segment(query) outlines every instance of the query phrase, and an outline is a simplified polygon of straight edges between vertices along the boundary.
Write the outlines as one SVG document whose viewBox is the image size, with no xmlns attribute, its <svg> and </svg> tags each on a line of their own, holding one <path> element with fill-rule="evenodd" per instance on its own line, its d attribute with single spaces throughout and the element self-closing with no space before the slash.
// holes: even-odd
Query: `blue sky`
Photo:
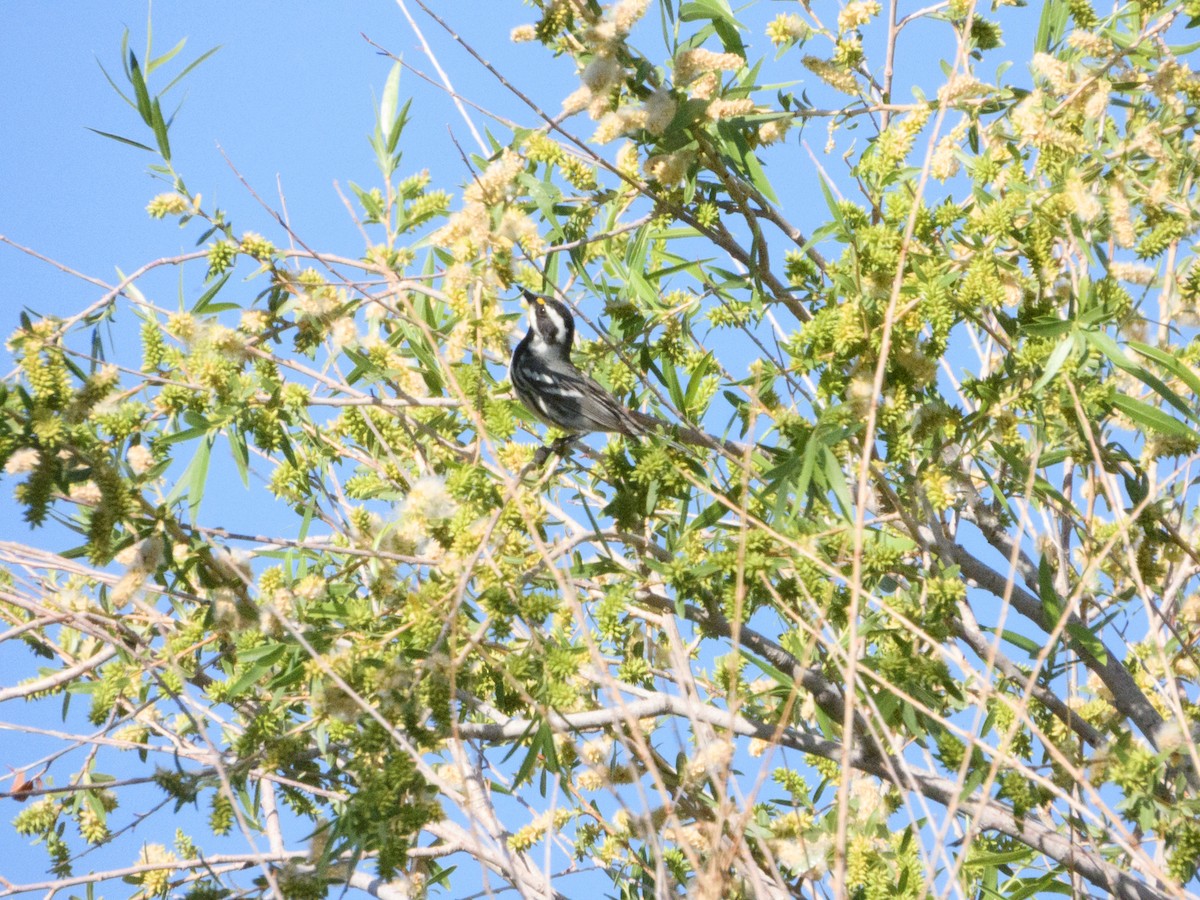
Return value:
<svg viewBox="0 0 1200 900">
<path fill-rule="evenodd" d="M 270 232 L 273 224 L 237 181 L 221 150 L 267 203 L 278 204 L 278 176 L 295 230 L 328 251 L 359 255 L 363 244 L 332 182 L 374 184 L 378 179 L 366 139 L 373 124 L 372 105 L 392 64 L 365 41 L 360 33 L 427 72 L 432 70 L 397 5 L 389 2 L 280 4 L 215 2 L 202 4 L 161 4 L 153 10 L 156 55 L 186 36 L 187 48 L 154 76 L 161 86 L 189 59 L 218 44 L 223 48 L 167 95 L 184 104 L 171 130 L 176 167 L 209 204 L 229 210 L 238 228 Z M 163 187 L 144 172 L 151 155 L 94 135 L 86 126 L 146 140 L 142 124 L 106 83 L 96 60 L 122 83 L 119 47 L 123 28 L 131 31 L 130 50 L 145 56 L 146 3 L 7 4 L 0 16 L 0 116 L 8 125 L 0 139 L 0 170 L 6 174 L 0 197 L 0 234 L 86 273 L 105 279 L 155 257 L 193 249 L 194 235 L 148 217 L 143 207 Z M 455 187 L 467 176 L 449 131 L 469 153 L 476 151 L 467 129 L 443 93 L 405 72 L 401 94 L 413 97 L 413 123 L 406 137 L 405 171 L 431 168 L 435 182 Z M 0 332 L 10 333 L 24 304 L 40 312 L 68 312 L 95 298 L 94 288 L 57 276 L 51 268 L 5 248 L 0 254 L 0 275 L 7 290 L 0 304 Z M 544 77 L 552 67 L 540 47 L 511 45 L 506 38 L 511 27 L 529 19 L 531 11 L 516 4 L 488 4 L 488 17 L 464 16 L 462 4 L 442 4 L 468 40 L 479 42 L 510 75 L 536 61 L 539 76 L 522 85 L 557 108 L 558 88 Z M 414 14 L 460 91 L 513 115 L 516 103 L 435 24 L 414 7 Z M 571 75 L 570 62 L 561 60 L 562 76 Z"/>
</svg>

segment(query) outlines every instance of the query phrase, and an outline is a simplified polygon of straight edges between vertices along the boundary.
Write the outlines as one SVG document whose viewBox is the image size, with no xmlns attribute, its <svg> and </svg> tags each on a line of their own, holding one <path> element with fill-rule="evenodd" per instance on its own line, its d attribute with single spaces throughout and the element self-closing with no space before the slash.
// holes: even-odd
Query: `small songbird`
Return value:
<svg viewBox="0 0 1200 900">
<path fill-rule="evenodd" d="M 655 417 L 625 407 L 597 382 L 574 365 L 570 357 L 574 336 L 573 316 L 567 306 L 555 298 L 536 295 L 522 288 L 529 307 L 529 329 L 512 354 L 508 373 L 515 393 L 525 407 L 544 423 L 566 432 L 571 436 L 593 432 L 605 432 L 637 437 L 653 431 L 663 433 L 667 441 L 678 447 L 680 443 L 709 448 L 728 455 L 741 456 L 746 449 L 735 443 L 716 438 L 686 425 L 673 425 Z"/>
<path fill-rule="evenodd" d="M 516 396 L 538 419 L 548 425 L 570 433 L 610 432 L 633 436 L 641 435 L 659 423 L 656 419 L 626 408 L 598 383 L 574 365 L 570 357 L 574 336 L 574 322 L 568 306 L 556 299 L 540 296 L 522 289 L 529 306 L 529 329 L 514 351 L 510 363 L 509 374 Z"/>
</svg>

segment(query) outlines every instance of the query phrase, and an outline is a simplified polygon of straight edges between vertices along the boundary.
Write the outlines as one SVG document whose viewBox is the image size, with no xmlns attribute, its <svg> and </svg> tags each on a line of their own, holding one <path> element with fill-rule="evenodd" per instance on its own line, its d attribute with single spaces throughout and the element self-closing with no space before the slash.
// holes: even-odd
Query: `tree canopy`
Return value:
<svg viewBox="0 0 1200 900">
<path fill-rule="evenodd" d="M 69 318 L 25 314 L 8 344 L 16 369 L 0 386 L 1 479 L 31 527 L 28 542 L 0 544 L 1 702 L 37 704 L 41 736 L 57 721 L 60 751 L 33 757 L 7 739 L 9 836 L 45 852 L 44 882 L 0 881 L 0 895 L 135 891 L 137 896 L 462 896 L 511 891 L 530 897 L 1025 897 L 1040 893 L 1156 898 L 1198 895 L 1200 856 L 1200 561 L 1196 507 L 1200 435 L 1200 267 L 1196 260 L 1200 79 L 1189 67 L 1200 2 L 1056 0 L 1026 8 L 950 0 L 919 9 L 891 1 L 732 7 L 723 0 L 535 0 L 512 40 L 576 64 L 559 109 L 541 109 L 483 47 L 465 47 L 527 110 L 513 122 L 447 90 L 481 144 L 436 173 L 405 168 L 410 115 L 399 58 L 381 88 L 371 142 L 379 180 L 348 191 L 365 242 L 360 257 L 325 252 L 275 211 L 273 233 L 248 232 L 177 169 L 163 94 L 184 79 L 197 91 L 220 56 L 121 52 L 104 74 L 145 125 L 141 133 L 103 133 L 152 155 L 160 188 L 146 212 L 183 228 L 195 251 L 146 261 Z M 541 460 L 542 426 L 513 398 L 505 364 L 521 319 L 519 287 L 564 298 L 577 314 L 575 361 L 627 405 L 678 424 L 638 439 L 596 435 Z M 247 532 L 236 506 L 277 507 L 271 534 Z M 457 7 L 445 17 L 416 0 L 423 28 L 453 30 Z M 179 284 L 177 304 L 142 287 L 167 270 Z M 709 447 L 677 439 L 689 428 L 713 435 Z"/>
</svg>

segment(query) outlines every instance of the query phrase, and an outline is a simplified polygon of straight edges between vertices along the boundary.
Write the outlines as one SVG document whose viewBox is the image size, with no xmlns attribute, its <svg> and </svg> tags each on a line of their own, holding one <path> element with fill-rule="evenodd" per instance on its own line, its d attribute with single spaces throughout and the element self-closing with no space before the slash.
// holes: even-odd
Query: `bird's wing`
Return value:
<svg viewBox="0 0 1200 900">
<path fill-rule="evenodd" d="M 641 420 L 640 415 L 621 404 L 593 378 L 572 365 L 556 369 L 556 393 L 563 403 L 573 405 L 578 415 L 594 424 L 594 430 L 636 435 L 644 433 L 648 425 Z"/>
</svg>

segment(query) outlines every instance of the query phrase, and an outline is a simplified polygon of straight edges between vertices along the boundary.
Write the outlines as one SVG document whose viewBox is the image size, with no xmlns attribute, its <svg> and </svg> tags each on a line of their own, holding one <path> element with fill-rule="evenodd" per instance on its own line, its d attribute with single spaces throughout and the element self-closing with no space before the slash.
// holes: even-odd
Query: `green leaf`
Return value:
<svg viewBox="0 0 1200 900">
<path fill-rule="evenodd" d="M 1051 893 L 1066 896 L 1077 896 L 1072 886 L 1062 882 L 1061 875 L 1051 872 L 1033 879 L 1014 879 L 1014 882 L 1022 884 L 1020 888 L 1013 890 L 1013 881 L 1007 885 L 1004 895 L 1007 900 L 1024 900 L 1029 897 L 1042 896 Z"/>
<path fill-rule="evenodd" d="M 1054 584 L 1054 572 L 1047 555 L 1043 554 L 1039 561 L 1038 575 L 1039 595 L 1046 613 L 1048 627 L 1052 627 L 1062 615 L 1063 607 L 1063 602 Z"/>
<path fill-rule="evenodd" d="M 120 56 L 127 80 L 129 79 L 130 73 L 128 62 L 130 54 L 128 49 L 128 45 L 130 33 L 127 27 L 123 31 L 120 47 Z"/>
<path fill-rule="evenodd" d="M 1081 622 L 1068 622 L 1065 629 L 1078 645 L 1083 648 L 1102 665 L 1107 665 L 1107 651 L 1102 641 L 1094 632 Z"/>
<path fill-rule="evenodd" d="M 1191 440 L 1200 441 L 1200 434 L 1186 424 L 1157 408 L 1137 399 L 1118 393 L 1113 400 L 1113 406 L 1125 414 L 1136 423 L 1146 428 L 1169 436 L 1185 438 Z"/>
<path fill-rule="evenodd" d="M 414 327 L 404 326 L 388 340 L 390 344 L 397 345 L 401 342 L 412 352 L 420 364 L 420 371 L 431 392 L 435 394 L 440 393 L 443 387 L 442 376 L 442 368 L 436 355 L 429 346 L 424 336 Z M 432 327 L 436 328 L 431 310 L 426 322 Z"/>
<path fill-rule="evenodd" d="M 355 348 L 347 346 L 342 351 L 344 355 L 354 363 L 356 367 L 346 376 L 347 384 L 357 384 L 365 375 L 373 381 L 381 380 L 385 374 L 381 368 L 368 356 Z"/>
<path fill-rule="evenodd" d="M 144 58 L 148 60 L 152 58 L 153 36 L 153 23 L 152 6 L 148 4 L 146 24 L 146 35 L 145 54 Z"/>
<path fill-rule="evenodd" d="M 446 868 L 442 868 L 435 863 L 430 862 L 426 864 L 429 868 L 423 887 L 438 885 L 445 889 L 449 889 L 449 879 L 451 874 L 456 871 L 457 866 L 453 865 Z"/>
<path fill-rule="evenodd" d="M 802 453 L 800 470 L 793 487 L 798 499 L 807 498 L 811 486 L 813 473 L 815 466 L 817 454 L 823 449 L 818 446 L 817 436 L 815 432 L 809 436 Z"/>
<path fill-rule="evenodd" d="M 124 93 L 97 58 L 97 63 L 101 70 L 105 78 L 113 89 L 121 98 L 124 101 L 132 107 L 136 109 L 136 103 Z"/>
<path fill-rule="evenodd" d="M 1028 848 L 999 852 L 973 851 L 969 859 L 965 859 L 962 864 L 963 868 L 974 868 L 989 867 L 1014 863 L 1031 858 L 1033 852 Z"/>
<path fill-rule="evenodd" d="M 845 235 L 848 231 L 841 207 L 833 191 L 829 182 L 823 173 L 819 173 L 819 181 L 824 199 L 832 217 L 837 224 L 840 233 Z"/>
<path fill-rule="evenodd" d="M 408 121 L 408 113 L 413 99 L 409 98 L 400 110 L 393 123 L 387 137 L 387 148 L 389 153 L 395 153 L 399 140 L 404 128 Z M 396 155 L 397 162 L 400 155 Z"/>
<path fill-rule="evenodd" d="M 678 373 L 673 365 L 666 365 L 661 370 L 665 386 L 667 387 L 668 395 L 673 405 L 678 409 L 685 409 L 684 395 L 682 388 L 678 378 Z"/>
<path fill-rule="evenodd" d="M 147 58 L 146 73 L 148 75 L 161 65 L 169 61 L 181 51 L 187 42 L 186 36 L 178 42 L 172 49 L 161 55 L 153 59 Z"/>
<path fill-rule="evenodd" d="M 661 484 L 661 479 L 653 478 L 646 487 L 645 502 L 644 512 L 648 515 L 652 515 L 656 508 Z"/>
<path fill-rule="evenodd" d="M 701 412 L 693 407 L 697 394 L 703 386 L 707 375 L 711 373 L 715 367 L 715 358 L 710 351 L 697 363 L 689 379 L 683 400 L 682 410 L 690 414 Z"/>
<path fill-rule="evenodd" d="M 1065 32 L 1069 16 L 1069 8 L 1067 3 L 1062 0 L 1048 0 L 1043 5 L 1037 33 L 1035 40 L 1035 50 L 1048 53 L 1060 42 Z"/>
<path fill-rule="evenodd" d="M 1194 421 L 1200 421 L 1195 413 L 1185 400 L 1172 390 L 1159 378 L 1144 367 L 1134 363 L 1124 351 L 1113 339 L 1103 332 L 1089 331 L 1084 333 L 1089 342 L 1117 367 L 1133 375 L 1152 389 L 1169 404 Z M 1179 367 L 1183 365 L 1175 361 Z"/>
<path fill-rule="evenodd" d="M 401 64 L 397 61 L 392 66 L 387 77 L 380 103 L 379 112 L 379 122 L 381 133 L 390 134 L 396 120 L 396 112 L 399 95 L 399 86 L 401 71 Z"/>
<path fill-rule="evenodd" d="M 242 663 L 253 663 L 264 662 L 268 664 L 272 664 L 281 658 L 287 646 L 277 643 L 267 643 L 248 649 L 239 651 L 238 660 Z"/>
<path fill-rule="evenodd" d="M 152 125 L 152 111 L 150 98 L 144 78 L 134 55 L 129 53 L 129 77 L 133 87 L 136 100 L 136 107 L 144 122 L 148 125 Z"/>
<path fill-rule="evenodd" d="M 518 176 L 518 181 L 532 200 L 536 203 L 543 217 L 551 226 L 550 232 L 554 240 L 560 240 L 566 237 L 562 229 L 557 212 L 557 206 L 562 200 L 561 194 L 556 186 L 528 174 Z"/>
<path fill-rule="evenodd" d="M 206 420 L 201 419 L 200 423 L 182 431 L 178 431 L 171 434 L 167 434 L 157 439 L 159 444 L 164 447 L 189 440 L 203 435 L 210 431 L 212 427 Z"/>
<path fill-rule="evenodd" d="M 213 444 L 217 431 L 210 430 L 198 445 L 196 452 L 179 480 L 166 499 L 167 506 L 171 504 L 186 492 L 188 496 L 189 511 L 192 521 L 196 521 L 206 482 Z"/>
<path fill-rule="evenodd" d="M 167 125 L 163 117 L 159 100 L 156 96 L 152 101 L 151 110 L 151 122 L 160 154 L 165 161 L 170 161 L 171 154 L 167 132 Z"/>
<path fill-rule="evenodd" d="M 281 645 L 274 645 L 269 648 L 271 652 L 260 661 L 247 667 L 240 676 L 230 685 L 226 689 L 226 696 L 233 697 L 239 696 L 270 672 L 275 662 L 282 654 L 285 648 Z"/>
<path fill-rule="evenodd" d="M 1042 469 L 1055 465 L 1072 456 L 1072 451 L 1066 448 L 1058 448 L 1056 449 L 1044 452 L 1038 457 L 1035 468 Z"/>
<path fill-rule="evenodd" d="M 1051 316 L 1039 316 L 1021 324 L 1021 332 L 1034 337 L 1053 337 L 1070 332 L 1077 326 L 1075 322 Z"/>
<path fill-rule="evenodd" d="M 111 133 L 85 126 L 90 131 L 99 135 L 134 147 L 149 152 L 154 153 L 155 149 L 139 142 Z"/>
<path fill-rule="evenodd" d="M 720 521 L 727 511 L 726 505 L 717 500 L 693 517 L 687 525 L 688 531 L 700 531 L 708 528 Z"/>
<path fill-rule="evenodd" d="M 226 272 L 209 288 L 200 296 L 192 308 L 192 313 L 197 315 L 214 311 L 210 305 L 216 296 L 228 281 L 231 276 L 232 272 Z"/>
<path fill-rule="evenodd" d="M 369 219 L 374 222 L 383 222 L 385 215 L 385 209 L 382 197 L 378 197 L 350 181 L 349 185 Z"/>
<path fill-rule="evenodd" d="M 1063 509 L 1075 511 L 1075 507 L 1055 486 L 1042 475 L 1034 475 L 1034 487 L 1035 493 L 1039 498 L 1052 500 Z M 1028 460 L 999 442 L 991 442 L 992 449 L 1016 472 L 1028 473 Z M 996 482 L 985 474 L 990 487 L 997 491 L 996 496 L 1003 500 L 1003 494 L 999 492 Z"/>
<path fill-rule="evenodd" d="M 680 21 L 710 20 L 714 30 L 720 38 L 725 51 L 745 56 L 745 46 L 740 37 L 738 20 L 725 0 L 694 0 L 683 5 L 680 9 Z"/>
<path fill-rule="evenodd" d="M 553 749 L 553 736 L 547 725 L 542 721 L 531 722 L 531 729 L 536 729 L 529 744 L 529 748 L 513 781 L 514 788 L 528 781 L 542 754 L 543 748 L 548 745 Z M 518 742 L 514 747 L 519 746 Z"/>
<path fill-rule="evenodd" d="M 1032 393 L 1039 394 L 1042 390 L 1057 374 L 1075 346 L 1076 340 L 1075 335 L 1068 335 L 1063 337 L 1048 359 L 1042 375 L 1032 387 Z"/>
<path fill-rule="evenodd" d="M 248 449 L 245 435 L 238 428 L 231 428 L 226 435 L 237 468 L 242 480 L 244 487 L 249 487 L 248 468 Z"/>
<path fill-rule="evenodd" d="M 770 181 L 755 153 L 746 140 L 743 130 L 735 120 L 722 120 L 718 126 L 718 134 L 722 138 L 721 148 L 724 155 L 739 164 L 740 173 L 765 197 L 773 202 L 778 202 Z"/>
<path fill-rule="evenodd" d="M 850 517 L 853 506 L 851 499 L 849 485 L 846 480 L 838 457 L 828 448 L 823 448 L 824 462 L 824 471 L 826 486 L 834 495 L 841 507 L 844 516 Z"/>
<path fill-rule="evenodd" d="M 1138 353 L 1156 361 L 1171 373 L 1185 383 L 1195 394 L 1200 395 L 1200 376 L 1190 367 L 1179 359 L 1159 349 L 1137 341 L 1130 341 L 1128 346 Z"/>
<path fill-rule="evenodd" d="M 303 514 L 298 532 L 298 540 L 303 541 L 307 539 L 312 522 L 316 515 L 317 510 L 315 502 L 311 502 L 303 509 Z M 289 461 L 295 463 L 295 460 L 289 456 Z"/>
<path fill-rule="evenodd" d="M 184 78 L 189 73 L 199 65 L 214 54 L 221 49 L 221 45 L 217 45 L 208 50 L 187 66 L 160 91 L 160 96 L 166 94 L 170 89 Z"/>
</svg>

